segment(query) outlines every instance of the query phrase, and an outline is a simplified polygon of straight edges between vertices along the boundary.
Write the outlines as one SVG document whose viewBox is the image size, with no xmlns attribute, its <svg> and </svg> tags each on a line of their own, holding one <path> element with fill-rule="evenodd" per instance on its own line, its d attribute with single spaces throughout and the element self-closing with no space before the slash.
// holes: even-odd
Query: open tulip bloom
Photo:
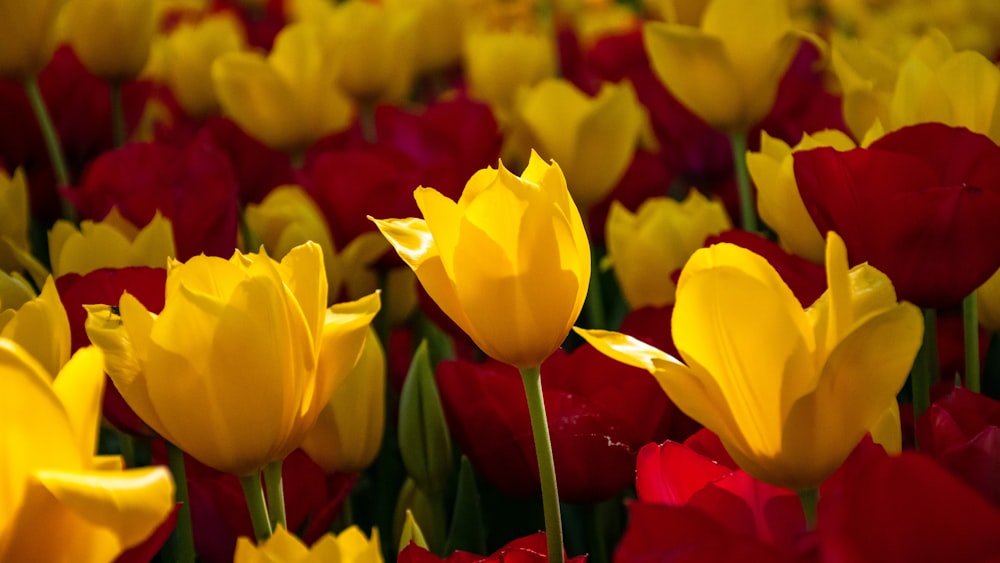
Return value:
<svg viewBox="0 0 1000 563">
<path fill-rule="evenodd" d="M 730 455 L 747 473 L 765 482 L 799 491 L 815 490 L 842 462 L 867 433 L 891 450 L 899 450 L 899 425 L 896 396 L 906 379 L 922 337 L 922 316 L 914 304 L 898 303 L 891 283 L 885 275 L 865 263 L 848 271 L 846 251 L 841 238 L 831 231 L 826 242 L 827 290 L 811 307 L 804 309 L 767 261 L 748 250 L 726 243 L 697 251 L 681 273 L 672 323 L 674 340 L 684 362 L 628 336 L 608 331 L 575 329 L 604 354 L 651 372 L 679 409 L 718 434 Z"/>
</svg>

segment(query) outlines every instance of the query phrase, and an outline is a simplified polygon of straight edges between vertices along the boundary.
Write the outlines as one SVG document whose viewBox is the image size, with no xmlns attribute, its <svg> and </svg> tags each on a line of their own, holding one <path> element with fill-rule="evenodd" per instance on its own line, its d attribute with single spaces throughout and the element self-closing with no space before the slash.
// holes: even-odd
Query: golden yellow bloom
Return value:
<svg viewBox="0 0 1000 563">
<path fill-rule="evenodd" d="M 114 209 L 102 222 L 82 221 L 78 231 L 69 221 L 58 220 L 49 234 L 49 249 L 53 275 L 57 277 L 71 273 L 83 275 L 102 268 L 119 268 L 141 266 L 163 268 L 176 253 L 171 222 L 157 212 L 151 222 L 140 230 L 131 225 Z"/>
<path fill-rule="evenodd" d="M 233 14 L 221 11 L 196 22 L 183 22 L 166 37 L 162 47 L 161 78 L 170 88 L 182 108 L 191 116 L 200 117 L 219 112 L 220 107 L 211 75 L 212 63 L 224 53 L 241 51 L 246 47 L 242 26 Z"/>
<path fill-rule="evenodd" d="M 0 37 L 4 38 L 0 43 L 0 78 L 21 81 L 37 75 L 48 63 L 56 46 L 57 36 L 56 24 L 60 10 L 66 0 L 40 0 L 27 2 L 23 0 L 0 0 Z"/>
<path fill-rule="evenodd" d="M 1000 331 L 1000 271 L 998 271 L 976 291 L 979 321 L 980 325 L 994 332 Z"/>
<path fill-rule="evenodd" d="M 508 32 L 502 31 L 477 31 L 467 34 L 464 45 L 464 64 L 471 97 L 490 103 L 498 111 L 505 111 L 513 107 L 515 94 L 520 87 L 533 85 L 555 74 L 555 48 L 548 37 L 539 33 Z"/>
<path fill-rule="evenodd" d="M 614 266 L 615 274 L 626 300 L 633 309 L 649 306 L 663 306 L 674 302 L 675 285 L 671 278 L 674 272 L 682 267 L 696 250 L 702 247 L 707 237 L 733 228 L 722 204 L 704 197 L 700 192 L 692 189 L 683 202 L 663 197 L 647 199 L 634 214 L 617 202 L 612 203 L 606 226 L 606 236 L 608 251 L 608 262 Z"/>
<path fill-rule="evenodd" d="M 49 373 L 57 374 L 70 357 L 71 345 L 71 336 L 68 318 L 53 280 L 50 276 L 46 280 L 40 295 L 27 301 L 15 308 L 16 300 L 9 305 L 5 302 L 0 303 L 0 337 L 14 341 L 29 354 Z"/>
<path fill-rule="evenodd" d="M 342 472 L 351 473 L 361 472 L 373 462 L 381 446 L 384 429 L 386 372 L 386 360 L 384 351 L 374 330 L 369 329 L 358 363 L 337 387 L 301 447 L 310 457 L 328 473 Z"/>
<path fill-rule="evenodd" d="M 679 408 L 717 434 L 735 461 L 752 476 L 768 483 L 796 490 L 814 489 L 839 467 L 867 432 L 874 431 L 876 441 L 890 441 L 888 449 L 898 451 L 899 421 L 884 417 L 894 408 L 895 398 L 906 379 L 922 337 L 922 317 L 918 308 L 908 303 L 898 303 L 891 283 L 885 275 L 864 263 L 849 271 L 845 245 L 835 233 L 828 235 L 826 260 L 828 291 L 804 311 L 788 287 L 764 258 L 735 245 L 719 244 L 695 253 L 681 274 L 673 318 L 674 341 L 685 363 L 630 337 L 613 332 L 576 330 L 599 349 L 615 359 L 650 371 Z"/>
<path fill-rule="evenodd" d="M 810 216 L 800 195 L 794 174 L 794 153 L 821 147 L 832 147 L 840 151 L 846 151 L 856 147 L 855 143 L 844 133 L 834 130 L 824 130 L 810 135 L 806 133 L 795 147 L 790 147 L 780 139 L 774 138 L 762 131 L 760 152 L 747 153 L 747 165 L 751 176 L 757 188 L 757 204 L 760 215 L 764 222 L 778 234 L 781 246 L 789 252 L 817 263 L 823 262 L 826 243 Z"/>
<path fill-rule="evenodd" d="M 419 38 L 415 45 L 416 66 L 417 72 L 433 72 L 443 70 L 457 63 L 461 54 L 462 44 L 461 0 L 388 0 L 384 3 L 392 10 L 399 10 L 404 7 L 417 10 Z"/>
<path fill-rule="evenodd" d="M 520 123 L 524 125 L 531 146 L 537 147 L 540 153 L 558 162 L 564 171 L 574 200 L 584 212 L 602 200 L 617 184 L 630 164 L 643 129 L 644 112 L 630 85 L 605 83 L 596 97 L 589 97 L 565 79 L 547 79 L 519 96 L 515 111 Z"/>
<path fill-rule="evenodd" d="M 353 113 L 351 101 L 334 83 L 340 62 L 321 45 L 319 32 L 313 26 L 301 23 L 287 26 L 278 34 L 269 57 L 253 52 L 229 52 L 218 57 L 212 65 L 212 77 L 223 112 L 252 136 L 273 148 L 295 154 L 303 152 L 318 139 L 346 128 L 350 123 Z"/>
<path fill-rule="evenodd" d="M 521 177 L 516 176 L 502 166 L 484 169 L 471 176 L 457 204 L 432 188 L 418 187 L 414 197 L 425 218 L 374 220 L 381 231 L 415 273 L 427 292 L 451 319 L 462 328 L 487 355 L 516 367 L 535 367 L 559 347 L 582 308 L 590 277 L 590 248 L 579 212 L 570 195 L 558 164 L 547 165 L 534 151 Z"/>
<path fill-rule="evenodd" d="M 326 562 L 349 563 L 382 563 L 378 532 L 375 528 L 370 539 L 356 526 L 352 526 L 337 535 L 326 534 L 310 548 L 280 525 L 270 539 L 257 547 L 249 538 L 241 537 L 238 541 L 234 557 L 234 563 L 317 563 Z"/>
<path fill-rule="evenodd" d="M 109 81 L 120 82 L 136 78 L 144 68 L 149 57 L 155 28 L 155 17 L 153 3 L 149 1 L 121 0 L 68 0 L 59 17 L 59 34 L 71 45 L 83 64 L 95 75 Z"/>
<path fill-rule="evenodd" d="M 15 343 L 0 338 L 0 444 L 4 444 L 4 471 L 0 473 L 0 488 L 3 492 L 3 502 L 0 506 L 0 561 L 64 561 L 101 562 L 114 560 L 122 551 L 145 540 L 174 508 L 174 485 L 169 471 L 162 467 L 124 470 L 120 457 L 94 457 L 104 381 L 101 352 L 92 346 L 78 351 L 55 378 Z"/>
<path fill-rule="evenodd" d="M 30 284 L 23 276 L 16 272 L 9 274 L 0 270 L 0 313 L 9 309 L 18 309 L 22 306 L 36 297 L 35 291 Z"/>
<path fill-rule="evenodd" d="M 378 294 L 326 309 L 327 289 L 320 247 L 310 243 L 292 249 L 279 264 L 264 254 L 236 254 L 229 260 L 198 255 L 185 263 L 174 262 L 168 270 L 165 305 L 161 314 L 154 315 L 129 293 L 121 295 L 119 318 L 106 307 L 90 307 L 86 330 L 92 341 L 106 352 L 108 373 L 129 405 L 152 429 L 208 466 L 237 475 L 249 475 L 270 462 L 280 460 L 300 445 L 335 388 L 357 361 L 369 323 L 379 309 Z"/>
<path fill-rule="evenodd" d="M 656 75 L 679 101 L 714 128 L 729 133 L 742 133 L 765 117 L 774 103 L 778 85 L 798 46 L 800 34 L 793 30 L 786 0 L 763 0 L 747 3 L 740 0 L 711 0 L 704 12 L 700 28 L 668 23 L 651 22 L 644 25 L 644 41 Z"/>
<path fill-rule="evenodd" d="M 13 271 L 20 270 L 22 266 L 17 257 L 19 253 L 30 253 L 30 244 L 28 238 L 29 216 L 29 207 L 27 186 L 23 169 L 18 168 L 12 177 L 0 169 L 0 271 Z"/>
</svg>

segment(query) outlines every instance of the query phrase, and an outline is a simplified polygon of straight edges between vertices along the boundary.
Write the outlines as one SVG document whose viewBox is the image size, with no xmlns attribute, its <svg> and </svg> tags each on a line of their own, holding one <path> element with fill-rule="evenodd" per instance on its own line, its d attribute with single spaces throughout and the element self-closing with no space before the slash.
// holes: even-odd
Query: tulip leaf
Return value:
<svg viewBox="0 0 1000 563">
<path fill-rule="evenodd" d="M 445 490 L 451 477 L 453 461 L 450 435 L 445 419 L 430 360 L 428 344 L 425 339 L 415 353 L 401 393 L 398 432 L 401 456 L 408 474 L 423 491 L 430 494 L 440 494 Z"/>
<path fill-rule="evenodd" d="M 485 527 L 482 517 L 482 503 L 476 485 L 475 476 L 470 462 L 467 457 L 462 455 L 458 478 L 457 489 L 451 525 L 443 553 L 450 554 L 457 550 L 467 551 L 473 553 L 486 553 L 486 547 Z"/>
</svg>

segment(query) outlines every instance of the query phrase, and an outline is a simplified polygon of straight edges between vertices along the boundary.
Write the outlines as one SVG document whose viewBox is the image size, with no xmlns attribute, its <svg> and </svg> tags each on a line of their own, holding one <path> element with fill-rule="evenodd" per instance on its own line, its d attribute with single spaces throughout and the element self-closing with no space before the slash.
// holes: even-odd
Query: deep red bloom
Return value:
<svg viewBox="0 0 1000 563">
<path fill-rule="evenodd" d="M 130 548 L 120 554 L 115 560 L 116 563 L 145 563 L 153 560 L 157 554 L 169 538 L 175 528 L 178 514 L 181 504 L 176 503 L 174 508 L 167 517 L 153 532 L 149 537 L 141 543 Z"/>
<path fill-rule="evenodd" d="M 796 154 L 794 169 L 801 196 L 820 232 L 835 231 L 845 240 L 851 264 L 868 262 L 891 277 L 900 298 L 928 308 L 956 305 L 1000 267 L 1000 244 L 996 244 L 1000 211 L 1000 148 L 986 136 L 936 123 L 925 123 L 904 128 L 881 137 L 868 148 L 842 152 L 826 148 Z"/>
<path fill-rule="evenodd" d="M 457 551 L 443 559 L 418 546 L 412 542 L 401 551 L 397 558 L 397 563 L 439 563 L 443 561 L 450 563 L 539 563 L 548 562 L 546 538 L 544 531 L 524 537 L 515 539 L 488 556 L 484 556 L 462 551 Z M 579 556 L 568 559 L 568 563 L 582 563 L 586 562 L 586 556 Z"/>
<path fill-rule="evenodd" d="M 542 385 L 561 499 L 568 502 L 592 502 L 610 498 L 624 489 L 634 480 L 635 456 L 644 443 L 665 438 L 672 407 L 663 391 L 647 372 L 612 361 L 589 346 L 584 346 L 569 354 L 558 351 L 543 363 L 541 369 Z M 444 410 L 455 440 L 479 472 L 499 490 L 511 495 L 531 495 L 539 492 L 537 465 L 524 389 L 519 373 L 512 367 L 493 361 L 482 364 L 460 361 L 440 363 L 436 374 Z"/>
</svg>

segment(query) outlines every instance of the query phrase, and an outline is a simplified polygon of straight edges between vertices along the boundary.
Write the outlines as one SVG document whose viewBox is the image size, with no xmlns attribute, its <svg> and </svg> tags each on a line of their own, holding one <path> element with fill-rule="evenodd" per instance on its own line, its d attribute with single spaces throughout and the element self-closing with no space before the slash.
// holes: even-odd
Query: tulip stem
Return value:
<svg viewBox="0 0 1000 563">
<path fill-rule="evenodd" d="M 287 529 L 287 523 L 283 488 L 282 471 L 282 466 L 283 460 L 279 460 L 271 463 L 264 467 L 264 478 L 269 518 L 272 529 L 276 529 L 278 524 Z"/>
<path fill-rule="evenodd" d="M 53 124 L 45 102 L 38 85 L 37 77 L 31 77 L 26 80 L 23 85 L 30 105 L 40 128 L 59 188 L 64 188 L 70 186 L 70 179 L 58 132 Z M 59 192 L 59 199 L 63 218 L 75 223 L 77 218 L 76 210 L 70 201 Z"/>
<path fill-rule="evenodd" d="M 923 341 L 913 368 L 911 382 L 912 401 L 915 420 L 930 406 L 930 388 L 932 375 L 937 369 L 936 330 L 936 310 L 927 307 L 924 311 L 924 324 Z"/>
<path fill-rule="evenodd" d="M 534 441 L 541 486 L 548 552 L 550 563 L 563 563 L 564 559 L 560 509 L 552 447 L 548 428 L 540 376 L 540 366 L 529 368 L 521 368 L 520 371 L 525 390 Z"/>
<path fill-rule="evenodd" d="M 741 226 L 743 230 L 755 233 L 759 232 L 759 227 L 755 203 L 746 160 L 747 144 L 747 133 L 736 133 L 730 136 L 732 151 L 734 171 L 737 184 L 741 217 Z"/>
<path fill-rule="evenodd" d="M 806 529 L 810 531 L 816 529 L 817 515 L 817 511 L 820 493 L 818 488 L 797 491 L 802 506 L 805 519 Z"/>
<path fill-rule="evenodd" d="M 193 537 L 193 531 L 191 511 L 186 473 L 184 452 L 174 444 L 167 442 L 169 468 L 174 478 L 176 490 L 176 500 L 180 505 L 178 512 L 174 535 L 177 548 L 177 560 L 184 563 L 193 563 L 196 559 L 196 554 Z"/>
<path fill-rule="evenodd" d="M 125 145 L 127 138 L 125 119 L 123 96 L 123 86 L 122 82 L 117 80 L 110 83 L 111 109 L 113 143 L 115 148 L 119 148 Z"/>
<path fill-rule="evenodd" d="M 252 523 L 256 539 L 258 543 L 265 541 L 271 536 L 272 530 L 263 493 L 259 471 L 248 475 L 240 476 L 239 478 L 244 492 Z"/>
<path fill-rule="evenodd" d="M 606 324 L 602 280 L 601 282 L 600 258 L 593 248 L 591 250 L 591 266 L 589 286 L 585 302 L 589 324 L 590 328 L 599 329 L 609 328 Z"/>
<path fill-rule="evenodd" d="M 372 145 L 377 142 L 377 130 L 375 114 L 376 107 L 374 102 L 370 101 L 366 101 L 359 104 L 358 109 L 358 114 L 359 126 L 364 140 Z"/>
<path fill-rule="evenodd" d="M 965 356 L 965 375 L 964 382 L 966 389 L 976 393 L 981 393 L 979 346 L 979 326 L 976 294 L 974 290 L 963 302 L 963 313 Z"/>
</svg>

